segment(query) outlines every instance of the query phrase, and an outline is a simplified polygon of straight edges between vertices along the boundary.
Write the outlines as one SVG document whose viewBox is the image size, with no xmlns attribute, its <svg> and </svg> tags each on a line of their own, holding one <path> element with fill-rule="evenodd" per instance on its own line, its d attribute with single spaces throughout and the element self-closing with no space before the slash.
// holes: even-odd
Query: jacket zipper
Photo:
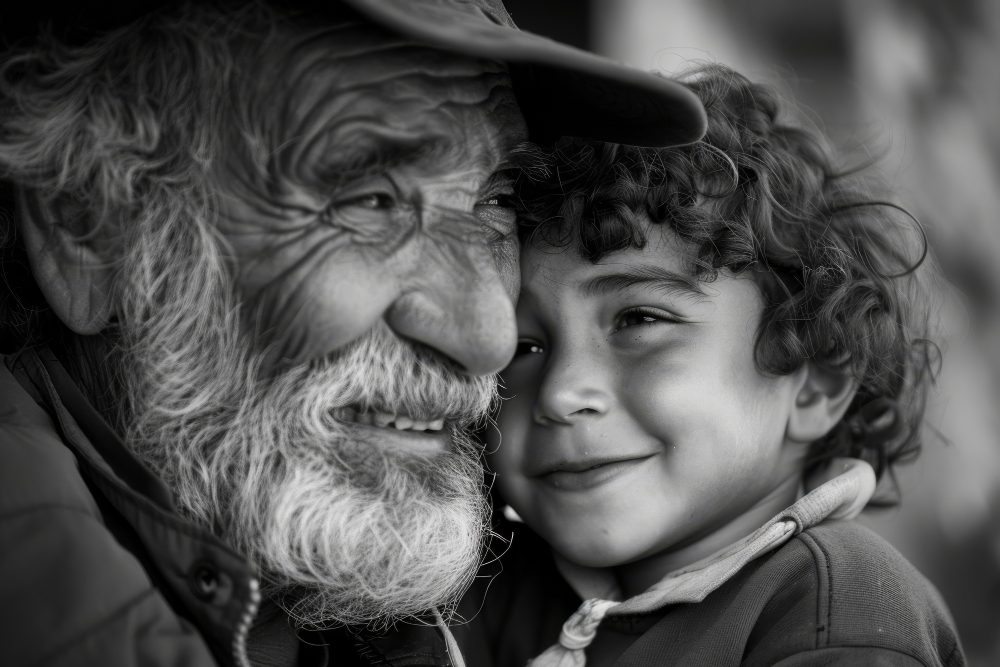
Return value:
<svg viewBox="0 0 1000 667">
<path fill-rule="evenodd" d="M 251 576 L 249 583 L 250 595 L 234 634 L 232 648 L 234 663 L 237 667 L 252 667 L 246 652 L 247 639 L 249 630 L 258 610 L 260 600 L 259 581 Z"/>
</svg>

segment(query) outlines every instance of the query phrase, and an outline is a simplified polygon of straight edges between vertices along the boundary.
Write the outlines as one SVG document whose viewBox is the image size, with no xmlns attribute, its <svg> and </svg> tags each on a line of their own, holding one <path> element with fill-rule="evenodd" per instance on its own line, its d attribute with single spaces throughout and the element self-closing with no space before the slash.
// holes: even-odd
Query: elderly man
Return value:
<svg viewBox="0 0 1000 667">
<path fill-rule="evenodd" d="M 0 60 L 0 176 L 4 183 L 2 328 L 5 362 L 0 371 L 0 664 L 131 665 L 461 665 L 446 619 L 480 563 L 488 521 L 479 451 L 466 431 L 491 405 L 494 378 L 517 344 L 511 305 L 518 287 L 516 216 L 509 199 L 517 175 L 544 168 L 533 145 L 564 134 L 650 145 L 692 142 L 703 132 L 704 112 L 686 88 L 516 30 L 498 0 L 333 0 L 323 3 L 138 5 L 33 3 L 29 16 L 2 16 L 3 36 L 13 46 Z M 389 627 L 394 619 L 418 619 L 426 624 Z"/>
</svg>

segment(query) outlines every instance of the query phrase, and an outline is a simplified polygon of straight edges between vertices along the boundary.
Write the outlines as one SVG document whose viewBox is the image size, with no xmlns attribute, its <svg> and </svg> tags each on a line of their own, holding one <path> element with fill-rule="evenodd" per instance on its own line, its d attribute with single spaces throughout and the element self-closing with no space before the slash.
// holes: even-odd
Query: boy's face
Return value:
<svg viewBox="0 0 1000 667">
<path fill-rule="evenodd" d="M 752 280 L 721 273 L 714 282 L 698 283 L 685 269 L 685 255 L 669 230 L 650 226 L 647 248 L 614 253 L 595 264 L 580 257 L 576 248 L 547 251 L 530 248 L 522 255 L 522 290 L 517 310 L 520 341 L 517 356 L 501 374 L 503 402 L 498 421 L 500 435 L 491 432 L 490 462 L 505 500 L 565 558 L 585 566 L 617 566 L 699 540 L 748 510 L 799 475 L 805 448 L 786 439 L 786 427 L 799 385 L 794 376 L 770 377 L 759 372 L 754 363 L 754 339 L 764 302 Z"/>
</svg>

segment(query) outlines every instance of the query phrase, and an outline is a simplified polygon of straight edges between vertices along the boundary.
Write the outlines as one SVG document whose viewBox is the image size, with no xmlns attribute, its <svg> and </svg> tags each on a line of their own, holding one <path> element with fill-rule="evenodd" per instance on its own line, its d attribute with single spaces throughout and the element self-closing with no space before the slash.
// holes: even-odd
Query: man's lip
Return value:
<svg viewBox="0 0 1000 667">
<path fill-rule="evenodd" d="M 617 477 L 628 472 L 656 455 L 654 454 L 624 457 L 617 457 L 612 459 L 592 460 L 561 463 L 534 477 L 544 484 L 555 489 L 569 491 L 590 489 L 608 482 Z"/>
<path fill-rule="evenodd" d="M 356 423 L 346 423 L 345 425 L 352 434 L 363 441 L 370 442 L 378 446 L 402 450 L 414 453 L 429 454 L 442 453 L 449 450 L 451 442 L 451 430 L 426 431 L 399 430 L 391 426 L 386 427 Z"/>
<path fill-rule="evenodd" d="M 427 419 L 416 419 L 405 414 L 398 414 L 394 412 L 387 412 L 360 410 L 348 407 L 332 410 L 333 417 L 342 423 L 346 423 L 384 427 L 394 427 L 399 430 L 428 431 L 441 431 L 444 427 L 446 420 L 442 417 Z"/>
</svg>

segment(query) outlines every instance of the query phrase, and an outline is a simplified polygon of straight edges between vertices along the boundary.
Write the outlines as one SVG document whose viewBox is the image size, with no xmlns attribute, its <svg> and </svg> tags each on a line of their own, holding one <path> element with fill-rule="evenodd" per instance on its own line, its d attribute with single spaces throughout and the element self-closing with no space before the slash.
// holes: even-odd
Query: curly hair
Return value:
<svg viewBox="0 0 1000 667">
<path fill-rule="evenodd" d="M 807 362 L 855 378 L 860 387 L 843 419 L 825 437 L 812 444 L 805 473 L 819 469 L 835 456 L 854 456 L 871 462 L 879 479 L 895 463 L 914 458 L 919 451 L 926 390 L 935 375 L 940 355 L 928 338 L 930 292 L 918 266 L 929 263 L 926 240 L 918 223 L 898 205 L 875 195 L 881 184 L 865 170 L 838 171 L 836 154 L 821 133 L 788 120 L 786 104 L 772 87 L 756 84 L 728 68 L 712 64 L 693 73 L 685 81 L 703 100 L 710 124 L 702 142 L 668 149 L 650 149 L 563 139 L 552 152 L 550 177 L 538 180 L 522 179 L 518 189 L 523 211 L 522 242 L 554 247 L 577 245 L 583 257 L 595 262 L 614 252 L 646 245 L 649 223 L 666 226 L 687 245 L 691 272 L 700 280 L 713 281 L 722 270 L 752 277 L 766 302 L 755 340 L 755 363 L 763 373 L 790 374 Z"/>
</svg>

